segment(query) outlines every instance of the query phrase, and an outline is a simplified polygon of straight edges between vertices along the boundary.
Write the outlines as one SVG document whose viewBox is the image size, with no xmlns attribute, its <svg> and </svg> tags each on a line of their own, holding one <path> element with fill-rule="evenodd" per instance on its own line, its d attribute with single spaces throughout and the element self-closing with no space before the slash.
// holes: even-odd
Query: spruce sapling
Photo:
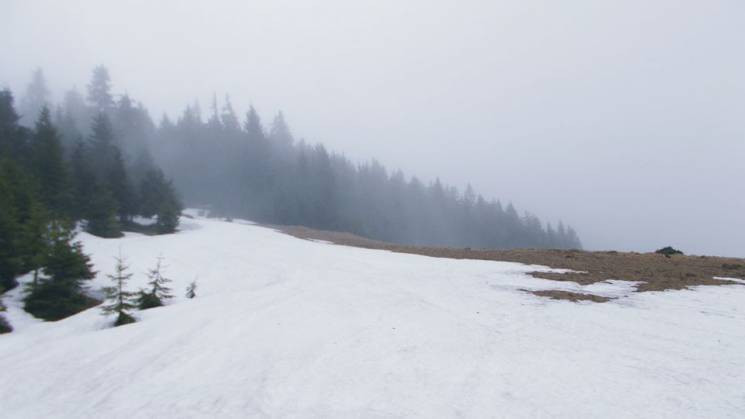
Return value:
<svg viewBox="0 0 745 419">
<path fill-rule="evenodd" d="M 196 279 L 189 284 L 189 285 L 186 290 L 186 297 L 190 299 L 192 299 L 196 297 L 196 292 L 197 286 Z"/>
<path fill-rule="evenodd" d="M 140 290 L 138 298 L 138 305 L 141 310 L 162 306 L 165 300 L 172 298 L 171 290 L 167 285 L 171 280 L 165 277 L 162 272 L 165 268 L 162 262 L 164 257 L 160 256 L 157 259 L 155 267 L 149 270 L 147 274 L 150 280 L 147 285 L 151 286 L 149 290 Z"/>
<path fill-rule="evenodd" d="M 135 322 L 134 317 L 129 313 L 137 307 L 134 298 L 134 293 L 130 292 L 125 289 L 127 281 L 131 278 L 132 274 L 128 272 L 128 267 L 125 263 L 124 258 L 120 256 L 115 258 L 117 262 L 115 269 L 115 273 L 106 276 L 114 282 L 114 286 L 105 287 L 104 290 L 108 304 L 102 306 L 103 315 L 115 314 L 118 316 L 113 326 L 119 326 Z"/>
</svg>

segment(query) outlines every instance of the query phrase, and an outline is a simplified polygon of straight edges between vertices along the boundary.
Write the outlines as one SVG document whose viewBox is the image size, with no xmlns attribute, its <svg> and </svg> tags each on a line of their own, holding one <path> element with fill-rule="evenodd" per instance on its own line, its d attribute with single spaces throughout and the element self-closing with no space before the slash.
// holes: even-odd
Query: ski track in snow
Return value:
<svg viewBox="0 0 745 419">
<path fill-rule="evenodd" d="M 93 294 L 106 284 L 120 250 L 134 274 L 129 287 L 134 290 L 146 283 L 145 273 L 162 254 L 176 296 L 168 306 L 137 313 L 138 323 L 113 329 L 97 307 L 56 323 L 41 322 L 22 311 L 20 286 L 3 297 L 14 332 L 0 337 L 0 416 L 11 418 L 62 418 L 331 417 L 651 417 L 745 417 L 745 286 L 697 287 L 691 290 L 632 294 L 633 282 L 611 280 L 587 286 L 530 277 L 527 273 L 548 268 L 506 262 L 442 259 L 333 245 L 294 238 L 241 220 L 227 222 L 195 217 L 184 219 L 181 233 L 151 237 L 131 233 L 120 239 L 101 239 L 82 233 L 78 236 L 99 273 L 89 286 Z M 520 290 L 558 289 L 620 298 L 603 304 L 546 300 Z M 184 289 L 194 278 L 198 281 L 197 299 L 184 299 Z"/>
</svg>

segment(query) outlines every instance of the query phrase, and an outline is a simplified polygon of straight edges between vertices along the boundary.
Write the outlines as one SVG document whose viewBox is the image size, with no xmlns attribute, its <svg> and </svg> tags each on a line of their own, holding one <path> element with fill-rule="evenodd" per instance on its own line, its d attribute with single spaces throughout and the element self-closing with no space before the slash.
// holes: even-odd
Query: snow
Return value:
<svg viewBox="0 0 745 419">
<path fill-rule="evenodd" d="M 136 216 L 131 220 L 135 223 L 144 226 L 149 226 L 154 225 L 157 221 L 157 217 L 148 217 Z"/>
<path fill-rule="evenodd" d="M 20 309 L 20 288 L 6 295 L 7 317 L 16 330 L 0 337 L 0 416 L 11 418 L 64 417 L 144 418 L 237 417 L 655 417 L 745 417 L 745 287 L 735 285 L 666 292 L 631 293 L 632 282 L 610 281 L 589 286 L 532 278 L 526 273 L 549 268 L 502 262 L 442 259 L 333 245 L 294 238 L 261 226 L 200 218 L 195 213 L 184 219 L 181 233 L 162 236 L 131 234 L 119 239 L 101 239 L 83 233 L 79 235 L 99 274 L 90 286 L 94 293 L 106 284 L 119 252 L 127 258 L 133 274 L 131 289 L 144 285 L 147 271 L 162 254 L 177 297 L 167 306 L 138 313 L 139 323 L 116 328 L 95 308 L 55 323 L 39 322 Z M 620 297 L 607 303 L 553 301 L 531 295 L 523 289 L 559 289 Z M 187 284 L 196 278 L 198 298 L 191 300 L 182 297 Z"/>
</svg>

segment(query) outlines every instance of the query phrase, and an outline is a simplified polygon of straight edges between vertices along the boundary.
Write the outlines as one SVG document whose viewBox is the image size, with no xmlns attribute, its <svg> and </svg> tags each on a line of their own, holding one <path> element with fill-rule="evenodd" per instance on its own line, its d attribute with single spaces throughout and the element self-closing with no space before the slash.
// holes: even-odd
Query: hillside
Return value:
<svg viewBox="0 0 745 419">
<path fill-rule="evenodd" d="M 101 239 L 82 232 L 79 236 L 99 273 L 89 286 L 94 296 L 108 281 L 104 275 L 113 271 L 115 255 L 123 254 L 135 275 L 130 284 L 132 290 L 146 283 L 145 272 L 162 254 L 177 297 L 168 306 L 138 313 L 139 323 L 116 328 L 95 308 L 55 323 L 38 322 L 20 310 L 20 286 L 3 297 L 15 332 L 0 336 L 0 397 L 3 417 L 441 417 L 579 417 L 736 417 L 745 415 L 742 384 L 745 379 L 745 288 L 737 284 L 661 292 L 634 293 L 634 282 L 605 281 L 582 284 L 531 277 L 530 272 L 552 272 L 548 268 L 511 262 L 441 258 L 352 247 L 301 239 L 243 221 L 227 222 L 199 217 L 183 218 L 179 233 L 154 237 L 131 233 L 119 239 Z M 602 304 L 548 300 L 524 291 L 582 291 L 616 299 Z M 183 289 L 196 278 L 198 298 L 184 299 Z"/>
</svg>

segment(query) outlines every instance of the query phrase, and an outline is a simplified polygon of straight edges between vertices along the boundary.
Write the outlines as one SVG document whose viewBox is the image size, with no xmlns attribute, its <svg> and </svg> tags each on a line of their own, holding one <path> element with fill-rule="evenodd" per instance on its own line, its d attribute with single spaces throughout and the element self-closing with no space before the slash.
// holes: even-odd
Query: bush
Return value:
<svg viewBox="0 0 745 419">
<path fill-rule="evenodd" d="M 656 254 L 660 254 L 664 255 L 669 258 L 670 257 L 674 255 L 681 255 L 685 254 L 681 251 L 676 249 L 670 246 L 669 246 L 662 248 L 655 251 Z"/>
</svg>

